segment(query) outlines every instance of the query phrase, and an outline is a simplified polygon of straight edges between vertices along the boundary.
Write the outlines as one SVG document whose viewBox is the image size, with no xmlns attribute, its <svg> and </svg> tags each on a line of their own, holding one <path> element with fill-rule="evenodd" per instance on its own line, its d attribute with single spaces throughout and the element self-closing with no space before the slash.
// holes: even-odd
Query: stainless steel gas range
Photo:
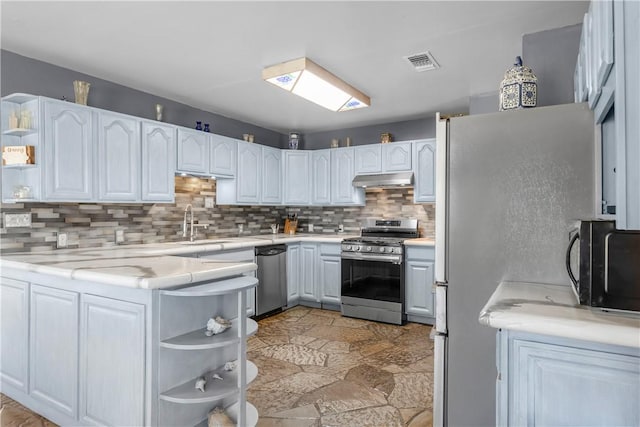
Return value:
<svg viewBox="0 0 640 427">
<path fill-rule="evenodd" d="M 403 243 L 404 239 L 420 237 L 416 219 L 391 220 L 387 219 L 368 219 L 362 224 L 361 237 L 343 240 L 341 254 L 341 309 L 342 315 L 352 317 L 403 325 L 406 319 L 404 312 L 405 298 L 404 251 Z"/>
</svg>

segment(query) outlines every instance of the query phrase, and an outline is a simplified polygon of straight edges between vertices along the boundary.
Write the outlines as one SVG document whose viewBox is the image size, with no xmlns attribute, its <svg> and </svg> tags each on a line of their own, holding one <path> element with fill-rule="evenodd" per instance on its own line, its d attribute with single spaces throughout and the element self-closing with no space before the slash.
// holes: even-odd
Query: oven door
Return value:
<svg viewBox="0 0 640 427">
<path fill-rule="evenodd" d="M 393 255 L 378 255 L 372 256 L 367 254 L 353 253 L 343 253 L 341 261 L 342 268 L 341 281 L 341 300 L 343 307 L 343 314 L 347 315 L 392 323 L 402 323 L 405 318 L 404 310 L 405 288 L 404 266 L 401 256 Z"/>
</svg>

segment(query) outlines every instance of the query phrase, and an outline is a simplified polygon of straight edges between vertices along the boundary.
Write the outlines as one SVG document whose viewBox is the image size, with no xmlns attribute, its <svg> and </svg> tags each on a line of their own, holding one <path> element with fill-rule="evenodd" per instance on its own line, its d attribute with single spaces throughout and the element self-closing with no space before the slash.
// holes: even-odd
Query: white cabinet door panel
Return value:
<svg viewBox="0 0 640 427">
<path fill-rule="evenodd" d="M 33 398 L 40 400 L 73 418 L 77 417 L 78 403 L 78 328 L 79 294 L 33 284 L 31 288 L 30 298 L 31 302 L 30 321 L 30 393 Z"/>
<path fill-rule="evenodd" d="M 406 313 L 416 315 L 430 317 L 434 317 L 434 296 L 432 291 L 433 285 L 433 271 L 434 263 L 425 261 L 408 261 L 406 265 Z"/>
<path fill-rule="evenodd" d="M 209 173 L 209 141 L 210 133 L 182 128 L 178 128 L 177 155 L 177 170 L 183 172 L 188 172 L 200 174 L 205 174 Z"/>
<path fill-rule="evenodd" d="M 301 260 L 300 255 L 300 244 L 295 244 L 293 245 L 287 245 L 287 298 L 288 304 L 295 304 L 299 298 L 300 294 L 300 270 L 301 266 L 300 264 Z"/>
<path fill-rule="evenodd" d="M 365 201 L 363 189 L 357 189 L 351 184 L 355 175 L 354 149 L 352 148 L 341 148 L 331 150 L 331 200 L 332 204 L 343 205 L 363 205 Z"/>
<path fill-rule="evenodd" d="M 212 135 L 211 137 L 210 160 L 210 173 L 216 176 L 227 176 L 232 177 L 236 175 L 237 151 L 238 142 L 231 138 L 219 135 Z"/>
<path fill-rule="evenodd" d="M 29 333 L 28 329 L 29 321 L 28 291 L 29 293 L 28 283 L 2 277 L 0 284 L 0 330 L 1 338 L 0 343 L 1 351 L 0 376 L 2 380 L 22 391 L 27 393 L 28 375 L 28 341 Z"/>
<path fill-rule="evenodd" d="M 382 144 L 373 144 L 354 147 L 355 157 L 355 174 L 363 174 L 380 173 L 382 170 Z"/>
<path fill-rule="evenodd" d="M 148 122 L 143 122 L 142 127 L 142 200 L 147 201 L 162 201 L 173 202 L 175 198 L 175 184 L 174 177 L 175 173 L 176 133 L 175 127 L 168 125 L 164 125 Z"/>
<path fill-rule="evenodd" d="M 92 113 L 89 109 L 66 102 L 60 102 L 48 100 L 44 102 L 44 148 L 45 152 L 44 171 L 44 199 L 69 201 L 76 200 L 90 200 L 94 198 L 93 175 L 94 144 L 93 139 Z"/>
<path fill-rule="evenodd" d="M 253 203 L 258 204 L 260 200 L 262 174 L 261 165 L 261 159 L 262 155 L 261 146 L 256 144 L 238 142 L 238 160 L 237 183 L 237 201 L 241 203 Z"/>
<path fill-rule="evenodd" d="M 341 260 L 339 256 L 321 256 L 320 258 L 319 275 L 321 299 L 322 303 L 340 304 L 341 300 L 341 291 L 340 287 L 341 283 Z"/>
<path fill-rule="evenodd" d="M 317 302 L 319 301 L 319 297 L 317 289 L 317 268 L 318 264 L 317 253 L 317 245 L 301 244 L 300 263 L 301 270 L 300 285 L 300 298 L 303 299 Z"/>
<path fill-rule="evenodd" d="M 310 203 L 311 199 L 311 172 L 310 151 L 286 150 L 284 153 L 284 203 L 290 205 L 306 205 Z"/>
<path fill-rule="evenodd" d="M 415 144 L 415 152 L 416 166 L 414 176 L 414 203 L 429 202 L 435 202 L 436 169 L 435 165 L 436 157 L 436 145 L 435 140 L 428 142 L 419 142 Z"/>
<path fill-rule="evenodd" d="M 100 112 L 98 130 L 98 155 L 97 159 L 99 182 L 99 199 L 105 201 L 134 201 L 140 199 L 140 122 L 130 117 L 106 112 Z"/>
<path fill-rule="evenodd" d="M 312 184 L 313 188 L 312 195 L 312 204 L 317 205 L 329 205 L 331 201 L 331 160 L 330 149 L 323 150 L 314 150 L 312 153 L 312 171 L 313 175 Z"/>
<path fill-rule="evenodd" d="M 282 160 L 281 151 L 278 149 L 263 147 L 262 158 L 262 168 L 263 172 L 262 189 L 262 203 L 271 204 L 278 204 L 282 203 Z"/>
<path fill-rule="evenodd" d="M 90 295 L 83 295 L 81 319 L 81 362 L 80 417 L 83 423 L 98 425 L 130 426 L 144 425 L 145 377 L 145 309 L 143 305 Z"/>
<path fill-rule="evenodd" d="M 409 171 L 412 169 L 412 142 L 401 143 L 396 143 L 382 144 L 382 168 L 384 172 Z"/>
</svg>

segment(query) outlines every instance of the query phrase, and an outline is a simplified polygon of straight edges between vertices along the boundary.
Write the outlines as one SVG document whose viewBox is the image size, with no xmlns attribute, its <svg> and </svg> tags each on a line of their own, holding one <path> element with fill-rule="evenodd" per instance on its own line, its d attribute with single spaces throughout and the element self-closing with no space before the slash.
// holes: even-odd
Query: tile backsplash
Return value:
<svg viewBox="0 0 640 427">
<path fill-rule="evenodd" d="M 196 222 L 209 225 L 208 229 L 199 231 L 199 238 L 231 237 L 270 233 L 270 224 L 279 223 L 283 227 L 284 219 L 288 213 L 298 213 L 300 232 L 307 232 L 309 223 L 314 224 L 314 233 L 334 233 L 342 223 L 346 232 L 358 232 L 360 220 L 367 217 L 402 218 L 418 218 L 422 237 L 434 237 L 434 204 L 413 204 L 413 189 L 369 190 L 366 194 L 366 207 L 322 207 L 216 206 L 205 209 L 205 197 L 215 198 L 216 180 L 186 177 L 175 177 L 176 192 L 175 203 L 167 204 L 107 204 L 75 203 L 47 204 L 43 203 L 3 204 L 2 211 L 8 213 L 32 213 L 32 228 L 4 228 L 0 229 L 0 247 L 3 253 L 53 250 L 56 246 L 57 233 L 68 233 L 68 248 L 115 246 L 115 230 L 124 230 L 126 244 L 154 243 L 183 240 L 182 229 L 185 206 L 192 204 Z M 244 228 L 239 234 L 239 225 Z"/>
</svg>

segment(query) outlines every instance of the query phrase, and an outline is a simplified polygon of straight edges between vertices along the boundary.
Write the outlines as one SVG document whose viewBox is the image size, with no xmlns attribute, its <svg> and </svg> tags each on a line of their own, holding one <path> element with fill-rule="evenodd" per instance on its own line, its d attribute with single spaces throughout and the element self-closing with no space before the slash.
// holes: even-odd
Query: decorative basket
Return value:
<svg viewBox="0 0 640 427">
<path fill-rule="evenodd" d="M 518 56 L 513 67 L 507 70 L 500 85 L 499 106 L 499 111 L 535 107 L 537 104 L 537 78 L 530 68 L 522 65 L 522 58 Z"/>
</svg>

